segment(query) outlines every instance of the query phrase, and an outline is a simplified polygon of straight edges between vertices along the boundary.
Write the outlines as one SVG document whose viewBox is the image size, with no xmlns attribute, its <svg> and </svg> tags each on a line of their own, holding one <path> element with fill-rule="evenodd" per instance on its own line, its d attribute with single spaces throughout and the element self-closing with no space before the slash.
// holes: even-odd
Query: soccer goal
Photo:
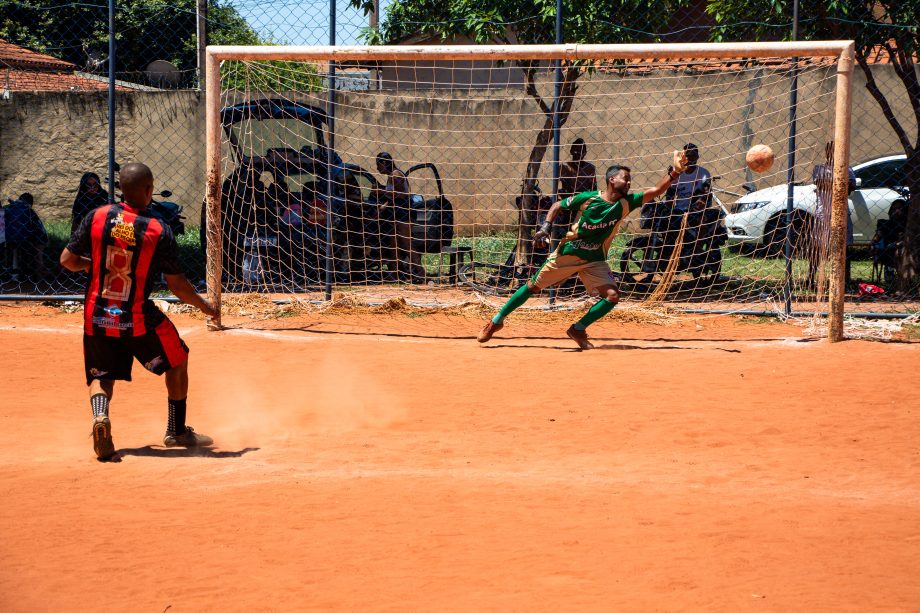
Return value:
<svg viewBox="0 0 920 613">
<path fill-rule="evenodd" d="M 828 337 L 842 338 L 853 44 L 847 40 L 799 43 L 495 46 L 289 47 L 209 47 L 207 54 L 207 198 L 204 222 L 209 294 L 219 304 L 222 293 L 251 292 L 321 301 L 343 294 L 370 302 L 401 298 L 417 304 L 451 306 L 477 299 L 497 305 L 538 270 L 552 249 L 572 238 L 579 211 L 565 211 L 556 221 L 548 248 L 536 248 L 531 240 L 552 202 L 584 191 L 605 190 L 608 166 L 630 167 L 633 194 L 655 186 L 669 170 L 674 150 L 684 150 L 692 164 L 662 197 L 633 209 L 613 237 L 607 259 L 626 308 L 659 305 L 705 313 L 766 313 L 828 317 Z M 577 304 L 589 298 L 576 278 L 545 293 L 539 309 Z"/>
</svg>

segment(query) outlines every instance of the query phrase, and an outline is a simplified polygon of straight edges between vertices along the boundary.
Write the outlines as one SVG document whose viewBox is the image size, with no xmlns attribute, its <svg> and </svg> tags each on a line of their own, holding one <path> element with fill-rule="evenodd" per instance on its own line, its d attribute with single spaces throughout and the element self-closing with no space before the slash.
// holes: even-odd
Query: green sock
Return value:
<svg viewBox="0 0 920 613">
<path fill-rule="evenodd" d="M 517 290 L 492 319 L 493 323 L 498 324 L 503 323 L 504 319 L 516 309 L 526 302 L 532 294 L 530 287 L 526 283 Z"/>
<path fill-rule="evenodd" d="M 588 310 L 589 311 L 577 322 L 573 325 L 576 329 L 583 330 L 596 321 L 611 311 L 617 304 L 606 299 L 602 299 Z"/>
</svg>

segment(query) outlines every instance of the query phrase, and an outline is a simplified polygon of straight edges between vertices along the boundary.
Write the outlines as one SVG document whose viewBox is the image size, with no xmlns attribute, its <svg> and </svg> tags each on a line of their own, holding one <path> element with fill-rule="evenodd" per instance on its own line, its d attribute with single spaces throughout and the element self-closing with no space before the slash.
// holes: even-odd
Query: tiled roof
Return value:
<svg viewBox="0 0 920 613">
<path fill-rule="evenodd" d="M 0 39 L 0 91 L 104 91 L 109 87 L 106 77 L 93 78 L 75 73 L 76 65 L 69 62 L 36 52 Z M 117 86 L 118 91 L 127 91 L 132 88 Z"/>
<path fill-rule="evenodd" d="M 0 90 L 13 91 L 93 91 L 106 90 L 109 84 L 104 80 L 96 80 L 78 76 L 72 73 L 46 70 L 26 70 L 0 67 Z M 118 88 L 122 91 L 126 88 Z"/>
<path fill-rule="evenodd" d="M 0 39 L 0 65 L 16 68 L 31 69 L 73 70 L 75 68 L 74 64 L 51 56 L 36 52 Z"/>
<path fill-rule="evenodd" d="M 891 64 L 891 57 L 886 48 L 882 45 L 878 45 L 868 52 L 866 54 L 866 59 L 868 64 Z M 914 62 L 920 62 L 920 55 L 915 54 L 913 58 Z M 892 48 L 896 47 L 893 40 L 891 42 Z"/>
</svg>

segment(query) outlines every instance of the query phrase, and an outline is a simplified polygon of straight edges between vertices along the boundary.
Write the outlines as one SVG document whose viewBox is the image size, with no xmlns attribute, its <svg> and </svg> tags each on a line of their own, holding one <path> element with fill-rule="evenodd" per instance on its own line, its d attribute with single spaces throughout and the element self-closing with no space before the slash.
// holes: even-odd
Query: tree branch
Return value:
<svg viewBox="0 0 920 613">
<path fill-rule="evenodd" d="M 564 126 L 570 114 L 578 87 L 576 82 L 580 75 L 578 68 L 570 65 L 565 69 L 563 81 L 560 90 L 560 105 L 559 109 L 560 119 L 560 127 Z"/>
<path fill-rule="evenodd" d="M 913 148 L 905 131 L 896 117 L 887 99 L 880 90 L 876 82 L 869 66 L 865 58 L 862 54 L 857 54 L 856 59 L 863 71 L 866 77 L 866 86 L 870 93 L 880 106 L 885 117 L 895 132 L 905 152 L 909 155 L 913 152 Z"/>
<path fill-rule="evenodd" d="M 900 44 L 896 49 L 892 48 L 890 42 L 886 42 L 885 46 L 891 56 L 895 71 L 904 84 L 918 125 L 918 134 L 920 134 L 920 84 L 917 77 L 916 68 L 909 54 L 905 51 Z"/>
<path fill-rule="evenodd" d="M 527 66 L 526 68 L 522 67 L 525 73 L 527 81 L 525 89 L 526 93 L 534 98 L 542 111 L 548 115 L 552 115 L 552 110 L 545 102 L 538 92 L 534 80 L 534 74 L 536 69 L 532 66 Z"/>
</svg>

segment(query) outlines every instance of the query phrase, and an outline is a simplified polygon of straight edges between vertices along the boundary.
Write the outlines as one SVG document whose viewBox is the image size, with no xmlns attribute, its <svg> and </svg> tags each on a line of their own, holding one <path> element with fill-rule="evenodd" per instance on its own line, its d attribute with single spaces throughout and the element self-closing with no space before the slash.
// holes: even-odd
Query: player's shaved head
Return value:
<svg viewBox="0 0 920 613">
<path fill-rule="evenodd" d="M 119 175 L 119 183 L 124 196 L 124 200 L 136 208 L 145 208 L 150 202 L 153 190 L 153 174 L 149 167 L 144 164 L 135 162 L 128 164 L 121 168 Z"/>
</svg>

